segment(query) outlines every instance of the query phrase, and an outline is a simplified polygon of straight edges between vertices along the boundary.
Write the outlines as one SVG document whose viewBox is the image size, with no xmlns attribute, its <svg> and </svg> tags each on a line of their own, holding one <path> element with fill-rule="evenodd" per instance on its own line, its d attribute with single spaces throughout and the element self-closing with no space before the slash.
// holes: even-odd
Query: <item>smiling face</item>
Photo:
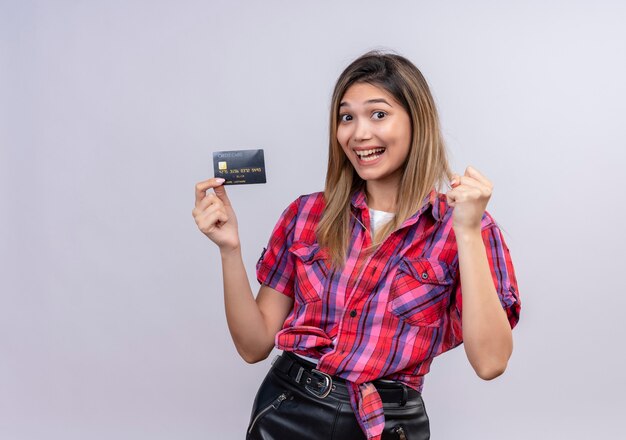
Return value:
<svg viewBox="0 0 626 440">
<path fill-rule="evenodd" d="M 386 91 L 382 88 L 368 83 L 355 83 L 347 89 L 339 104 L 339 120 L 337 124 L 337 140 L 358 174 L 365 181 L 375 181 L 398 182 L 401 176 L 403 165 L 407 158 L 411 141 L 411 121 L 409 115 L 400 104 Z"/>
</svg>

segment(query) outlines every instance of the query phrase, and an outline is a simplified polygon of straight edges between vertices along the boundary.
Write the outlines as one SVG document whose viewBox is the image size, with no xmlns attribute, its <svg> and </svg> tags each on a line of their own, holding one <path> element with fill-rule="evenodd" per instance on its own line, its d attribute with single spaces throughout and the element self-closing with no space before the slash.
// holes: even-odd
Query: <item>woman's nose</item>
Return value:
<svg viewBox="0 0 626 440">
<path fill-rule="evenodd" d="M 355 125 L 355 130 L 353 136 L 355 141 L 360 141 L 372 138 L 371 137 L 371 128 L 368 121 L 361 120 L 357 120 L 357 122 Z"/>
</svg>

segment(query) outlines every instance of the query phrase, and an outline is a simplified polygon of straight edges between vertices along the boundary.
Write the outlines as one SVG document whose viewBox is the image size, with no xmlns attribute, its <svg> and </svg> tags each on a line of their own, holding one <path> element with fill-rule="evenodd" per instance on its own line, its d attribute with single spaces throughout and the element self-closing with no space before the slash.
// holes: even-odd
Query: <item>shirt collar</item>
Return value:
<svg viewBox="0 0 626 440">
<path fill-rule="evenodd" d="M 428 210 L 437 222 L 440 218 L 440 203 L 434 203 L 439 201 L 437 191 L 433 187 L 430 192 L 426 195 L 422 201 L 420 209 L 405 221 L 403 225 L 406 226 L 413 223 L 415 219 L 425 211 Z M 365 192 L 363 188 L 359 188 L 351 195 L 351 205 L 360 210 L 364 210 L 368 209 L 366 202 Z M 433 209 L 429 209 L 430 206 Z"/>
</svg>

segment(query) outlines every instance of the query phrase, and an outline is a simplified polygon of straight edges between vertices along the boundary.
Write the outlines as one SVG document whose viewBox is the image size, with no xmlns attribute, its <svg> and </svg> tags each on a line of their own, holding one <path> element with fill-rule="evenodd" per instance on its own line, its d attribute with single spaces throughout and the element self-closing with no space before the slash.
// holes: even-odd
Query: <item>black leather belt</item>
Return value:
<svg viewBox="0 0 626 440">
<path fill-rule="evenodd" d="M 275 358 L 272 363 L 274 369 L 287 376 L 297 385 L 311 394 L 322 399 L 330 395 L 334 395 L 338 397 L 347 398 L 348 394 L 347 386 L 344 379 L 335 376 L 331 376 L 316 369 L 315 365 L 289 352 L 284 352 Z M 397 381 L 391 381 L 377 380 L 372 382 L 377 389 L 383 403 L 397 403 L 404 406 L 408 400 L 412 400 L 420 396 L 419 392 Z"/>
</svg>

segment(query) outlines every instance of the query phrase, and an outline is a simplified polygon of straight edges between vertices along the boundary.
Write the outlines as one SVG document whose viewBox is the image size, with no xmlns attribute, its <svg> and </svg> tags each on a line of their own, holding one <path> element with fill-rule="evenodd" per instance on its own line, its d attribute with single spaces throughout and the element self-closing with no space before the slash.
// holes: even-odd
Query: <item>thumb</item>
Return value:
<svg viewBox="0 0 626 440">
<path fill-rule="evenodd" d="M 215 193 L 222 202 L 223 202 L 225 206 L 229 206 L 230 208 L 231 204 L 229 198 L 226 192 L 225 186 L 223 184 L 214 188 L 213 189 Z"/>
<path fill-rule="evenodd" d="M 450 185 L 452 189 L 453 189 L 460 185 L 460 176 L 457 174 L 452 174 L 452 178 L 450 180 Z"/>
</svg>

